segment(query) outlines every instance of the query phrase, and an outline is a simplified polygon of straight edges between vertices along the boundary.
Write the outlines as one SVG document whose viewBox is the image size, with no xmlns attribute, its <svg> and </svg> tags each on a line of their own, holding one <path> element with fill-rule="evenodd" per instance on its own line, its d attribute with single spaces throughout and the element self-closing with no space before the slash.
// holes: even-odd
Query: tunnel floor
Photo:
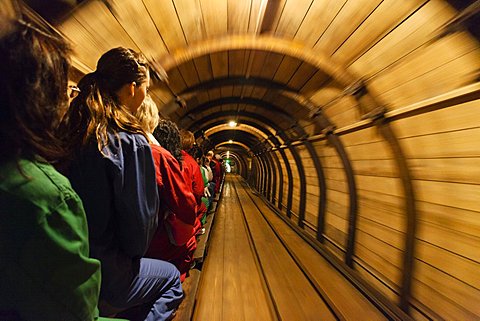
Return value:
<svg viewBox="0 0 480 321">
<path fill-rule="evenodd" d="M 360 320 L 387 320 L 386 316 L 378 309 L 352 284 L 324 258 L 283 221 L 262 199 L 251 190 L 239 176 L 228 175 L 225 181 L 222 198 L 217 209 L 209 243 L 208 254 L 204 262 L 200 284 L 196 296 L 193 320 L 292 320 Z"/>
</svg>

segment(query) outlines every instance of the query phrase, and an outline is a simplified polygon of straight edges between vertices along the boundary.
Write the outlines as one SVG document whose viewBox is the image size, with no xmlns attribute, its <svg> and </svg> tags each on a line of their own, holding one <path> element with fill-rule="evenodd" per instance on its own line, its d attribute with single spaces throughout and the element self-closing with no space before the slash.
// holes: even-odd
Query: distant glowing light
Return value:
<svg viewBox="0 0 480 321">
<path fill-rule="evenodd" d="M 228 143 L 233 143 L 233 140 L 229 140 Z"/>
<path fill-rule="evenodd" d="M 233 127 L 237 126 L 237 123 L 235 121 L 231 121 L 227 124 L 231 127 Z"/>
</svg>

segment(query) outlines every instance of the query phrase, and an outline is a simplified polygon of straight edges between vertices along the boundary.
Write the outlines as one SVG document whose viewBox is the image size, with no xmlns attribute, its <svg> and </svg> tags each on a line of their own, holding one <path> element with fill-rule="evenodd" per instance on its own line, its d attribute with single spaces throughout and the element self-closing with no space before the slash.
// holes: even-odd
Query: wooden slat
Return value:
<svg viewBox="0 0 480 321">
<path fill-rule="evenodd" d="M 227 34 L 227 21 L 228 17 L 227 10 L 227 1 L 221 0 L 200 0 L 201 7 L 205 28 L 207 38 L 221 37 Z"/>
<path fill-rule="evenodd" d="M 211 64 L 209 55 L 207 55 L 194 59 L 194 63 L 196 71 L 197 71 L 199 79 L 201 82 L 205 82 L 210 80 L 213 78 Z"/>
<path fill-rule="evenodd" d="M 436 204 L 421 202 L 417 202 L 419 220 L 430 223 L 437 226 L 444 226 L 448 229 L 471 236 L 475 236 L 480 235 L 480 221 L 478 221 L 478 212 Z"/>
<path fill-rule="evenodd" d="M 449 132 L 432 135 L 414 137 L 402 139 L 401 143 L 408 158 L 430 158 L 453 157 L 480 157 L 480 151 L 478 148 L 478 137 L 480 137 L 480 128 L 474 128 L 465 130 Z"/>
<path fill-rule="evenodd" d="M 296 89 L 300 89 L 304 87 L 304 86 L 310 79 L 312 77 L 316 74 L 317 70 L 317 69 L 312 66 L 311 65 L 306 63 L 302 63 L 298 69 L 293 75 L 287 84 L 291 87 Z"/>
<path fill-rule="evenodd" d="M 151 16 L 153 21 L 165 44 L 168 51 L 171 51 L 178 47 L 185 46 L 186 44 L 186 39 L 176 13 L 173 1 L 143 0 Z"/>
<path fill-rule="evenodd" d="M 255 200 L 256 204 L 261 208 L 262 212 L 277 231 L 280 236 L 290 249 L 297 257 L 316 282 L 321 286 L 326 295 L 332 302 L 346 320 L 358 320 L 358 311 L 362 311 L 362 317 L 369 320 L 383 320 L 385 317 L 375 309 L 371 303 L 363 297 L 359 296 L 357 289 L 350 284 L 329 264 L 317 253 L 311 247 L 307 246 L 293 230 L 287 226 L 262 202 Z"/>
<path fill-rule="evenodd" d="M 466 287 L 468 285 L 479 290 L 480 288 L 480 275 L 478 272 L 478 264 L 461 256 L 425 242 L 419 241 L 416 248 L 417 252 L 417 258 L 425 263 L 435 267 L 440 270 L 453 277 L 464 282 Z"/>
<path fill-rule="evenodd" d="M 226 52 L 217 52 L 219 53 L 214 53 L 210 54 L 211 63 L 212 65 L 213 77 L 215 78 L 219 78 L 228 76 L 228 53 Z"/>
<path fill-rule="evenodd" d="M 347 65 L 358 56 L 365 51 L 368 47 L 377 42 L 406 18 L 427 1 L 408 1 L 384 0 L 379 5 L 365 21 L 354 32 L 341 46 L 333 55 L 334 58 L 346 65 Z"/>
<path fill-rule="evenodd" d="M 201 275 L 200 271 L 196 269 L 191 269 L 188 276 L 182 285 L 182 289 L 184 293 L 184 299 L 176 311 L 175 321 L 190 321 L 193 314 L 196 296 Z"/>
<path fill-rule="evenodd" d="M 294 39 L 303 43 L 309 47 L 313 47 L 320 37 L 325 31 L 343 6 L 347 0 L 339 1 L 321 0 L 317 0 L 312 3 L 309 11 L 307 13 L 303 22 L 297 32 Z"/>
<path fill-rule="evenodd" d="M 458 282 L 451 278 L 447 278 L 439 271 L 421 262 L 416 262 L 416 277 L 412 285 L 413 294 L 421 300 L 421 302 L 432 309 L 446 320 L 477 320 L 480 316 L 478 301 L 480 293 L 477 291 L 462 291 L 462 288 L 458 289 Z"/>
<path fill-rule="evenodd" d="M 360 265 L 361 265 L 377 278 L 391 287 L 395 288 L 399 286 L 401 281 L 401 265 L 402 252 L 394 248 L 381 243 L 381 241 L 359 230 L 357 236 L 359 241 L 356 245 L 355 252 L 355 256 L 354 260 Z"/>
<path fill-rule="evenodd" d="M 203 39 L 204 35 L 204 23 L 201 10 L 199 1 L 185 0 L 173 0 L 174 5 L 184 34 L 188 45 L 196 41 Z"/>
<path fill-rule="evenodd" d="M 332 55 L 335 51 L 361 24 L 382 1 L 383 0 L 372 0 L 362 1 L 348 0 L 334 19 L 325 32 L 314 46 L 314 48 L 320 50 L 328 55 Z"/>
<path fill-rule="evenodd" d="M 255 24 L 255 21 L 250 21 L 251 7 L 251 1 L 240 1 L 230 0 L 226 3 L 228 3 L 228 34 L 239 34 L 246 33 L 249 29 L 249 24 Z"/>
<path fill-rule="evenodd" d="M 269 53 L 267 56 L 265 63 L 261 72 L 261 77 L 269 79 L 269 78 L 273 78 L 274 75 L 283 58 L 283 55 L 274 53 Z"/>
<path fill-rule="evenodd" d="M 180 71 L 181 75 L 187 86 L 187 88 L 195 85 L 199 83 L 200 82 L 198 73 L 197 72 L 194 64 L 193 61 L 190 61 L 178 66 L 178 70 Z M 181 88 L 182 91 L 186 88 Z"/>
<path fill-rule="evenodd" d="M 295 35 L 298 29 L 310 7 L 312 0 L 287 0 L 282 12 L 278 25 L 275 31 L 275 34 L 280 37 L 291 38 Z"/>
<path fill-rule="evenodd" d="M 429 222 L 420 221 L 418 224 L 418 233 L 417 238 L 450 252 L 455 253 L 467 259 L 472 260 L 475 264 L 480 265 L 480 254 L 477 247 L 480 245 L 480 237 L 460 233 L 451 229 L 447 226 L 435 225 Z M 477 216 L 478 212 L 476 212 Z"/>
<path fill-rule="evenodd" d="M 428 71 L 423 68 L 430 61 L 440 61 L 440 57 L 435 53 L 440 52 L 452 52 L 455 56 L 454 49 L 460 46 L 460 42 L 456 45 L 451 44 L 450 48 L 440 49 L 439 48 L 429 53 L 431 56 L 423 56 L 414 62 L 414 65 L 402 65 L 401 70 L 392 71 L 397 77 L 395 80 L 391 73 L 388 81 L 381 77 L 375 79 L 377 90 L 381 91 L 380 98 L 390 102 L 392 108 L 396 108 L 422 100 L 436 96 L 445 92 L 459 88 L 476 80 L 475 72 L 480 68 L 480 49 L 469 48 L 467 52 L 459 53 L 452 59 L 448 58 L 442 61 L 440 66 L 428 66 Z M 416 78 L 412 69 L 426 71 Z M 405 81 L 400 85 L 398 81 Z M 385 85 L 389 87 L 378 88 Z"/>
<path fill-rule="evenodd" d="M 271 291 L 282 320 L 317 320 L 320 318 L 323 320 L 333 320 L 335 319 L 324 303 L 318 296 L 278 240 L 274 242 L 275 236 L 266 223 L 260 216 L 257 209 L 248 202 L 244 191 L 239 190 L 239 198 L 245 209 L 244 212 L 249 229 L 255 244 L 256 249 L 265 274 L 266 280 Z M 302 292 L 297 290 L 302 288 Z"/>
<path fill-rule="evenodd" d="M 270 320 L 275 320 L 268 297 L 263 290 L 264 286 L 262 282 L 256 262 L 251 250 L 243 221 L 241 209 L 238 199 L 233 196 L 233 187 L 227 184 L 224 189 L 225 194 L 217 214 L 210 245 L 209 254 L 204 264 L 201 286 L 198 295 L 198 301 L 193 320 Z"/>
<path fill-rule="evenodd" d="M 396 61 L 407 55 L 421 45 L 432 39 L 434 32 L 455 15 L 455 11 L 444 1 L 437 1 L 430 1 L 423 7 L 410 17 L 363 55 L 349 68 L 353 72 L 357 72 L 360 74 L 374 74 Z"/>
<path fill-rule="evenodd" d="M 480 126 L 480 101 L 479 99 L 467 102 L 446 108 L 433 111 L 404 119 L 397 120 L 392 122 L 392 127 L 400 138 L 424 135 L 464 129 L 478 127 Z"/>
<path fill-rule="evenodd" d="M 167 49 L 144 5 L 144 4 L 134 0 L 125 0 L 123 1 L 115 1 L 111 2 L 112 10 L 119 22 L 143 53 L 148 57 L 158 57 L 168 52 Z"/>
</svg>

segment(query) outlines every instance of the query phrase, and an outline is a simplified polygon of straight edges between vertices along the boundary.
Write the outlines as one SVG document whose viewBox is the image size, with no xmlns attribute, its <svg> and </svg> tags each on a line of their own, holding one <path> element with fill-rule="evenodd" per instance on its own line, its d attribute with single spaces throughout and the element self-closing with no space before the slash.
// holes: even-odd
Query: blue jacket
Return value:
<svg viewBox="0 0 480 321">
<path fill-rule="evenodd" d="M 89 232 L 91 256 L 101 261 L 102 277 L 101 298 L 114 305 L 118 299 L 121 303 L 127 294 L 133 279 L 137 274 L 139 267 L 139 260 L 145 253 L 157 226 L 157 214 L 159 203 L 155 178 L 155 169 L 150 147 L 144 136 L 123 132 L 116 134 L 109 134 L 109 144 L 103 150 L 103 154 L 99 152 L 95 141 L 79 152 L 78 156 L 70 167 L 68 175 L 74 189 L 80 196 L 83 202 L 87 217 Z"/>
</svg>

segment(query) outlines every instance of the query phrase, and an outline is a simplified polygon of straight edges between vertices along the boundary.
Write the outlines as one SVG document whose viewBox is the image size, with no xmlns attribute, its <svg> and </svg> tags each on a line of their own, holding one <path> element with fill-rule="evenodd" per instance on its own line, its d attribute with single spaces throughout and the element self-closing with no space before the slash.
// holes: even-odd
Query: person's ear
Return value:
<svg viewBox="0 0 480 321">
<path fill-rule="evenodd" d="M 131 97 L 132 95 L 132 98 L 135 94 L 136 82 L 133 82 L 129 84 L 129 93 Z"/>
</svg>

